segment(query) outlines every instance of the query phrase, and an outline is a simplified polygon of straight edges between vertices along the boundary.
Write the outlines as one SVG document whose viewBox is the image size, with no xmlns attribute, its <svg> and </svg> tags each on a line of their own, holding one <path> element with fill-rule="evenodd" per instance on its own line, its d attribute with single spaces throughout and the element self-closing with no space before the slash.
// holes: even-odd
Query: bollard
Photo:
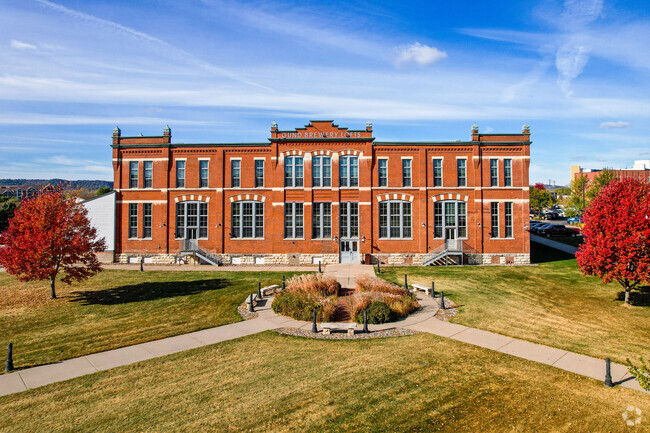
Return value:
<svg viewBox="0 0 650 433">
<path fill-rule="evenodd" d="M 285 277 L 283 274 L 282 279 L 282 290 L 286 289 L 285 288 Z"/>
<path fill-rule="evenodd" d="M 612 383 L 611 368 L 611 362 L 609 357 L 605 359 L 606 372 L 605 377 L 605 383 L 604 381 L 605 386 L 610 387 L 610 388 L 614 386 L 613 381 Z"/>
<path fill-rule="evenodd" d="M 434 298 L 435 298 L 435 285 L 434 281 L 432 281 L 431 286 L 431 297 Z"/>
<path fill-rule="evenodd" d="M 444 302 L 444 291 L 441 291 L 441 298 L 440 305 L 440 309 L 444 309 L 446 308 Z"/>
<path fill-rule="evenodd" d="M 409 291 L 408 290 L 407 275 L 406 273 L 404 276 L 404 286 L 405 290 Z"/>
<path fill-rule="evenodd" d="M 363 329 L 363 333 L 368 333 L 367 313 L 367 310 L 364 310 L 364 316 Z"/>
<path fill-rule="evenodd" d="M 143 266 L 144 260 L 144 259 L 142 256 L 140 263 L 140 272 L 144 272 Z"/>
<path fill-rule="evenodd" d="M 254 312 L 253 299 L 253 294 L 251 293 L 249 297 L 249 312 Z"/>
<path fill-rule="evenodd" d="M 10 372 L 14 369 L 13 360 L 13 344 L 9 342 L 8 347 L 8 351 L 6 364 L 5 369 L 6 372 Z"/>
<path fill-rule="evenodd" d="M 381 273 L 380 266 L 380 260 L 378 257 L 377 262 L 377 273 Z"/>
<path fill-rule="evenodd" d="M 318 265 L 318 272 L 321 273 L 322 273 L 321 267 L 321 263 L 319 260 Z"/>
<path fill-rule="evenodd" d="M 317 319 L 317 313 L 315 309 L 313 311 L 313 318 L 312 329 L 312 333 L 316 333 L 318 332 L 317 327 L 316 321 Z"/>
<path fill-rule="evenodd" d="M 261 282 L 258 282 L 258 299 L 260 299 L 261 301 L 262 297 L 261 286 Z"/>
</svg>

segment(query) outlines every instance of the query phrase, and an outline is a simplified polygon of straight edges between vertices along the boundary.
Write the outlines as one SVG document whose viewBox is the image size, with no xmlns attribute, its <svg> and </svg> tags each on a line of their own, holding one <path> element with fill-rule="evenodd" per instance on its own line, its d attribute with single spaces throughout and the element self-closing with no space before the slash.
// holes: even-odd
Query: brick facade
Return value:
<svg viewBox="0 0 650 433">
<path fill-rule="evenodd" d="M 349 203 L 358 209 L 358 235 L 345 238 L 355 239 L 360 259 L 380 260 L 390 264 L 417 264 L 445 248 L 445 237 L 456 237 L 466 231 L 462 244 L 466 263 L 529 263 L 528 202 L 530 133 L 527 126 L 518 134 L 478 134 L 478 127 L 473 126 L 470 141 L 436 142 L 375 142 L 370 122 L 363 131 L 340 128 L 331 121 L 312 121 L 303 128 L 281 132 L 274 123 L 268 141 L 261 143 L 234 143 L 175 144 L 171 142 L 171 131 L 167 127 L 161 137 L 123 137 L 117 127 L 113 135 L 114 188 L 117 192 L 116 253 L 117 260 L 128 261 L 130 257 L 147 257 L 151 261 L 176 262 L 184 241 L 176 236 L 177 203 L 192 203 L 207 210 L 207 236 L 196 235 L 200 249 L 219 256 L 223 263 L 255 264 L 260 263 L 304 264 L 319 260 L 330 263 L 339 261 L 342 246 L 339 227 L 341 208 Z M 263 237 L 254 238 L 234 237 L 232 211 L 252 202 L 260 203 L 263 208 Z M 303 233 L 295 238 L 285 238 L 285 207 L 288 202 L 302 204 Z M 331 236 L 312 239 L 312 216 L 321 202 L 331 207 Z M 466 220 L 463 230 L 460 217 L 442 228 L 442 237 L 436 237 L 434 215 L 437 201 L 438 211 L 449 203 L 462 203 L 447 212 L 465 210 Z M 329 158 L 331 169 L 331 186 L 313 186 L 314 158 Z M 386 223 L 388 233 L 397 225 L 406 235 L 395 238 L 380 236 L 380 208 L 403 213 Z M 358 185 L 346 186 L 340 184 L 339 174 L 343 158 L 350 164 L 358 163 Z M 297 161 L 302 161 L 303 186 L 285 186 L 285 165 Z M 379 187 L 379 160 L 386 160 L 387 185 Z M 410 160 L 411 186 L 403 184 L 403 160 Z M 151 207 L 151 235 L 144 231 L 144 206 Z M 177 167 L 185 162 L 185 186 L 176 185 Z M 137 232 L 129 233 L 129 211 L 137 210 Z M 256 186 L 256 161 L 263 161 L 263 186 Z M 458 159 L 465 160 L 465 186 L 459 186 Z M 492 210 L 498 210 L 498 236 L 491 236 Z M 201 188 L 200 173 L 201 161 L 207 161 L 207 185 Z M 233 185 L 232 164 L 240 164 L 240 186 Z M 145 163 L 152 168 L 150 187 L 145 180 Z M 509 229 L 512 233 L 506 237 L 506 209 L 511 209 Z M 441 178 L 434 179 L 434 164 L 441 164 Z M 491 164 L 495 169 L 497 185 L 491 186 Z M 510 185 L 505 184 L 506 164 L 510 166 Z M 237 233 L 243 234 L 247 223 L 239 222 Z M 183 216 L 186 227 L 197 223 Z M 137 176 L 131 176 L 131 162 L 137 169 Z M 410 208 L 410 235 L 406 216 Z M 195 237 L 188 229 L 185 237 Z"/>
</svg>

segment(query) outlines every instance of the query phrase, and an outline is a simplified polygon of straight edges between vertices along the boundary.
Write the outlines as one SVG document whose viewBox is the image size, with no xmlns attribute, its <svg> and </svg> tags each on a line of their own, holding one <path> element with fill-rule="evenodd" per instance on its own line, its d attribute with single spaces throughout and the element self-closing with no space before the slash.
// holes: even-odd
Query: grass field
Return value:
<svg viewBox="0 0 650 433">
<path fill-rule="evenodd" d="M 381 275 L 385 279 L 403 285 L 404 273 L 409 273 L 409 283 L 419 282 L 428 285 L 434 279 L 437 291 L 442 290 L 460 306 L 459 313 L 453 318 L 453 322 L 600 358 L 610 357 L 617 362 L 624 363 L 626 358 L 637 359 L 640 355 L 650 359 L 650 287 L 633 297 L 638 306 L 624 307 L 620 296 L 621 288 L 616 282 L 604 286 L 598 278 L 582 276 L 575 261 L 565 254 L 532 242 L 534 260 L 543 262 L 536 266 L 512 267 L 430 267 L 384 268 Z"/>
<path fill-rule="evenodd" d="M 257 290 L 257 282 L 261 281 L 263 285 L 280 282 L 282 274 L 266 272 L 239 272 L 183 271 L 178 272 L 106 270 L 100 274 L 84 282 L 69 286 L 59 283 L 57 289 L 58 299 L 50 301 L 48 282 L 22 283 L 7 273 L 0 272 L 0 348 L 12 341 L 14 345 L 14 361 L 17 369 L 57 361 L 87 354 L 240 321 L 236 308 L 248 294 Z"/>
<path fill-rule="evenodd" d="M 267 332 L 252 336 L 87 376 L 14 395 L 0 398 L 0 405 L 9 416 L 0 417 L 0 430 L 9 432 L 44 431 L 152 431 L 355 432 L 420 432 L 593 431 L 627 431 L 621 414 L 630 405 L 640 408 L 645 416 L 636 432 L 650 425 L 650 395 L 621 388 L 607 389 L 602 383 L 546 366 L 426 334 L 395 338 L 360 341 L 328 341 L 296 338 Z"/>
</svg>

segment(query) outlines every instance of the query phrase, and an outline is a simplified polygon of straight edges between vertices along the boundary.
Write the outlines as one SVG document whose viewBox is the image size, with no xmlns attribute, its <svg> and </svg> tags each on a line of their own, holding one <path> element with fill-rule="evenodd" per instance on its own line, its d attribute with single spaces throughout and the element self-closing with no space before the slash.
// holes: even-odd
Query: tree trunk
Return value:
<svg viewBox="0 0 650 433">
<path fill-rule="evenodd" d="M 51 279 L 51 299 L 55 299 L 56 298 L 55 287 L 55 282 L 56 276 L 52 276 Z"/>
<path fill-rule="evenodd" d="M 630 305 L 630 294 L 631 290 L 629 286 L 626 286 L 625 289 L 625 304 Z"/>
</svg>

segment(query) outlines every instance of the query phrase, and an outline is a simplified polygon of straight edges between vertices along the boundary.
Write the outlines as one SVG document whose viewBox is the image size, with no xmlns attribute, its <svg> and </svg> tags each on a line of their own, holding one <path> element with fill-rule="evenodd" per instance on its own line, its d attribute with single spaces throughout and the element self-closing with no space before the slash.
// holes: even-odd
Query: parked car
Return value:
<svg viewBox="0 0 650 433">
<path fill-rule="evenodd" d="M 539 234 L 547 237 L 556 236 L 566 236 L 575 237 L 580 234 L 580 230 L 575 228 L 569 227 L 559 224 L 550 224 L 549 226 L 543 227 L 538 231 Z"/>
<path fill-rule="evenodd" d="M 541 234 L 542 230 L 543 230 L 553 225 L 554 224 L 548 223 L 543 223 L 545 224 L 538 225 L 533 229 L 534 233 L 539 234 Z"/>
<path fill-rule="evenodd" d="M 582 223 L 582 217 L 580 216 L 576 216 L 568 219 L 567 221 L 569 224 L 573 224 Z"/>
</svg>

